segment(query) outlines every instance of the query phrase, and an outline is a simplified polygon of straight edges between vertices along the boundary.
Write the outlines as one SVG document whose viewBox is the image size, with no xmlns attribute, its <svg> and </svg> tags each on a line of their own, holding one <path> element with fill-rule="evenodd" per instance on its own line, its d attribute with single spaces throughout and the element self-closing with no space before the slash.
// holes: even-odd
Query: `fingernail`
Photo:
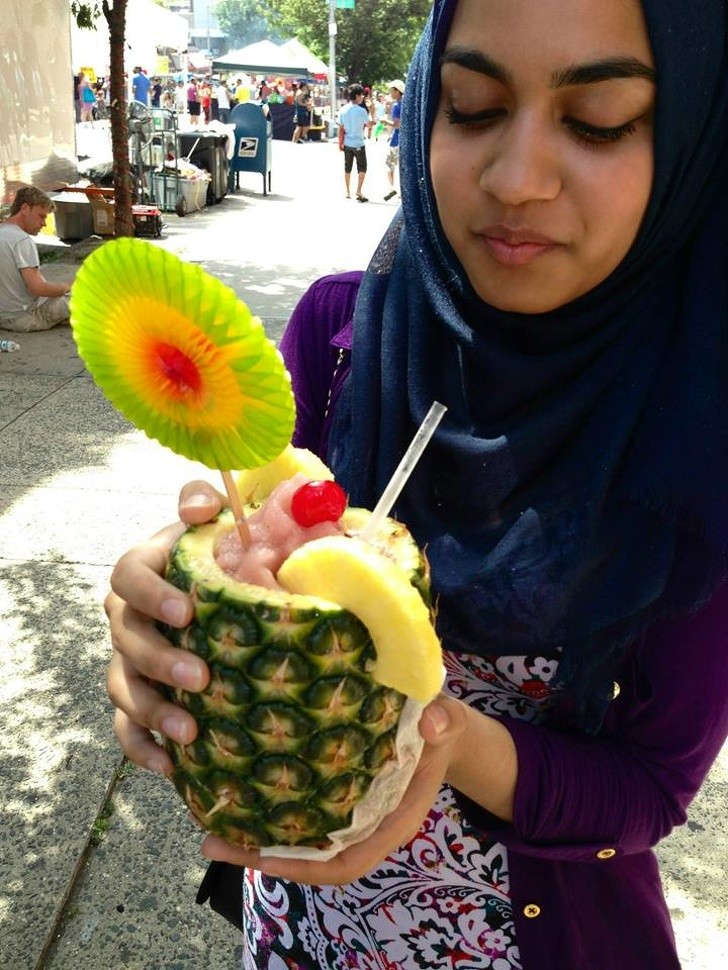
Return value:
<svg viewBox="0 0 728 970">
<path fill-rule="evenodd" d="M 427 715 L 436 734 L 439 735 L 445 731 L 449 725 L 449 718 L 447 712 L 441 707 L 435 704 L 430 706 L 427 711 Z"/>
<path fill-rule="evenodd" d="M 183 744 L 187 744 L 191 739 L 191 732 L 186 721 L 178 715 L 169 715 L 161 721 L 161 729 L 163 734 L 168 737 Z"/>
<path fill-rule="evenodd" d="M 195 691 L 202 689 L 203 685 L 203 673 L 196 664 L 183 660 L 174 664 L 171 669 L 171 675 L 176 685 Z"/>
<path fill-rule="evenodd" d="M 185 497 L 181 504 L 184 508 L 209 508 L 214 504 L 214 500 L 212 496 L 203 492 L 195 493 Z"/>
<path fill-rule="evenodd" d="M 163 755 L 160 754 L 156 755 L 152 755 L 147 761 L 146 765 L 147 769 L 160 775 L 166 775 L 168 770 L 168 761 Z"/>
<path fill-rule="evenodd" d="M 182 626 L 186 623 L 188 615 L 188 605 L 184 600 L 177 598 L 173 598 L 162 601 L 160 608 L 160 612 L 164 620 L 171 625 L 176 626 Z"/>
</svg>

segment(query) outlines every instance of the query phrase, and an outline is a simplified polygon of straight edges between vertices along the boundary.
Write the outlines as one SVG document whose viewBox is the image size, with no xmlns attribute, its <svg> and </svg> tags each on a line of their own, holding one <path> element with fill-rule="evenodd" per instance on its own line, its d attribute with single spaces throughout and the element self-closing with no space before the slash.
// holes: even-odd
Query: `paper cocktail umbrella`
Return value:
<svg viewBox="0 0 728 970">
<path fill-rule="evenodd" d="M 258 320 L 232 290 L 197 267 L 186 263 L 151 243 L 133 239 L 108 241 L 86 259 L 78 273 L 71 292 L 71 324 L 77 348 L 96 383 L 120 412 L 139 428 L 179 454 L 222 471 L 228 493 L 238 518 L 237 494 L 231 495 L 230 470 L 257 467 L 273 460 L 290 442 L 296 414 L 290 379 L 282 358 Z"/>
</svg>

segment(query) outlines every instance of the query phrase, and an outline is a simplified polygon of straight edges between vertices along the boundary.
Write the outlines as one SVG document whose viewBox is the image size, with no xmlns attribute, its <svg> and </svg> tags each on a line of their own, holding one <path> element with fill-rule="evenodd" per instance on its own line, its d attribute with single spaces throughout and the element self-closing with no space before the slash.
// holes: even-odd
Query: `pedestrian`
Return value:
<svg viewBox="0 0 728 970">
<path fill-rule="evenodd" d="M 89 78 L 84 72 L 80 72 L 79 88 L 80 118 L 81 123 L 93 123 L 94 117 L 94 109 L 96 102 L 96 95 Z"/>
<path fill-rule="evenodd" d="M 248 100 L 250 95 L 249 85 L 243 83 L 242 78 L 237 78 L 235 83 L 234 94 L 234 98 L 237 103 L 242 103 Z"/>
<path fill-rule="evenodd" d="M 191 126 L 199 126 L 201 114 L 201 104 L 198 89 L 198 83 L 195 78 L 191 78 L 187 88 L 187 109 Z"/>
<path fill-rule="evenodd" d="M 157 108 L 161 107 L 161 100 L 163 89 L 161 79 L 158 75 L 152 78 L 151 91 L 151 107 Z"/>
<path fill-rule="evenodd" d="M 220 122 L 226 124 L 229 122 L 230 112 L 231 107 L 230 102 L 230 94 L 227 87 L 227 83 L 224 79 L 219 82 L 217 90 L 218 113 Z"/>
<path fill-rule="evenodd" d="M 29 332 L 45 330 L 69 321 L 69 295 L 71 282 L 55 283 L 47 281 L 41 272 L 38 249 L 34 239 L 45 225 L 49 214 L 55 210 L 55 204 L 47 194 L 35 187 L 23 186 L 17 192 L 11 205 L 9 217 L 0 224 L 0 329 L 16 332 Z"/>
<path fill-rule="evenodd" d="M 717 0 L 436 0 L 410 66 L 401 134 L 401 206 L 366 272 L 332 275 L 314 283 L 295 310 L 281 344 L 299 405 L 295 442 L 326 459 L 354 505 L 372 507 L 433 399 L 449 409 L 393 509 L 427 551 L 447 673 L 446 688 L 419 719 L 425 750 L 402 802 L 371 837 L 326 862 L 272 858 L 206 837 L 213 895 L 244 926 L 242 967 L 388 967 L 397 970 L 676 970 L 680 967 L 653 847 L 680 823 L 728 734 L 728 505 L 728 380 L 728 172 L 727 7 Z M 193 693 L 208 682 L 206 663 L 162 638 L 155 622 L 184 626 L 192 615 L 191 601 L 158 576 L 177 524 L 126 554 L 115 568 L 106 604 L 114 649 L 108 679 L 122 750 L 134 762 L 167 774 L 173 767 L 151 730 L 192 744 L 195 720 L 155 692 L 155 682 Z M 183 488 L 179 509 L 185 522 L 201 522 L 217 513 L 223 496 L 199 481 Z"/>
<path fill-rule="evenodd" d="M 176 83 L 174 91 L 174 104 L 175 110 L 178 116 L 183 116 L 187 110 L 187 90 L 183 80 L 179 79 Z"/>
<path fill-rule="evenodd" d="M 149 77 L 145 74 L 140 66 L 133 67 L 132 88 L 132 98 L 148 107 L 149 101 L 150 81 Z"/>
<path fill-rule="evenodd" d="M 258 87 L 256 102 L 261 108 L 266 119 L 270 120 L 270 112 L 269 97 L 271 93 L 270 87 L 264 82 Z"/>
<path fill-rule="evenodd" d="M 388 151 L 385 161 L 390 190 L 384 197 L 386 202 L 398 195 L 395 186 L 395 173 L 398 167 L 399 157 L 399 136 L 402 112 L 402 98 L 406 87 L 402 80 L 397 79 L 388 83 L 391 101 L 391 113 L 382 119 L 383 124 L 391 129 Z"/>
<path fill-rule="evenodd" d="M 94 120 L 108 120 L 109 116 L 108 105 L 108 87 L 105 79 L 98 79 L 94 87 L 95 103 L 93 107 L 93 116 Z"/>
<path fill-rule="evenodd" d="M 386 97 L 383 92 L 377 92 L 376 99 L 374 106 L 375 110 L 375 117 L 374 138 L 377 142 L 385 129 L 384 119 L 387 115 Z"/>
<path fill-rule="evenodd" d="M 368 114 L 370 122 L 372 122 L 367 129 L 366 134 L 366 138 L 371 138 L 373 128 L 376 121 L 376 113 L 375 104 L 370 87 L 363 87 L 363 99 L 362 103 Z"/>
<path fill-rule="evenodd" d="M 306 143 L 309 128 L 311 124 L 310 114 L 312 105 L 309 89 L 309 85 L 305 82 L 301 82 L 297 89 L 294 98 L 294 131 L 292 137 L 293 143 Z"/>
<path fill-rule="evenodd" d="M 211 119 L 211 83 L 209 78 L 205 78 L 200 85 L 198 91 L 198 97 L 201 107 L 204 124 L 208 125 Z"/>
<path fill-rule="evenodd" d="M 84 72 L 79 72 L 78 74 L 74 74 L 73 79 L 74 116 L 76 124 L 81 122 L 81 111 L 80 88 L 81 81 L 84 75 Z"/>
<path fill-rule="evenodd" d="M 340 112 L 339 123 L 339 145 L 344 154 L 344 175 L 346 198 L 350 198 L 350 181 L 354 163 L 356 160 L 357 178 L 356 198 L 361 204 L 369 201 L 362 193 L 367 170 L 367 161 L 365 133 L 371 127 L 370 116 L 363 103 L 365 95 L 363 87 L 359 84 L 352 84 L 348 90 L 349 104 Z"/>
<path fill-rule="evenodd" d="M 210 96 L 209 105 L 209 121 L 219 121 L 219 105 L 218 98 L 219 82 L 212 78 L 209 83 Z"/>
</svg>

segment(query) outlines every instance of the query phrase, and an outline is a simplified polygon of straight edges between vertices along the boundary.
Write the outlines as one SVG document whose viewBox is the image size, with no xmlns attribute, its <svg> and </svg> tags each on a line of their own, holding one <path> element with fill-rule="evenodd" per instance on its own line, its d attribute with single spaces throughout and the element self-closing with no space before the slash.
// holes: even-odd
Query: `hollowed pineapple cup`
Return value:
<svg viewBox="0 0 728 970">
<path fill-rule="evenodd" d="M 313 541 L 296 551 L 278 572 L 279 583 L 303 592 L 267 589 L 234 580 L 219 568 L 213 554 L 220 537 L 234 528 L 232 514 L 225 511 L 212 523 L 188 528 L 171 553 L 166 578 L 193 597 L 195 616 L 187 629 L 163 628 L 170 641 L 204 659 L 211 669 L 210 685 L 201 693 L 168 689 L 168 697 L 196 717 L 199 735 L 189 746 L 164 741 L 175 766 L 171 780 L 202 827 L 238 846 L 257 847 L 269 854 L 325 859 L 366 837 L 400 801 L 423 748 L 417 725 L 424 704 L 437 694 L 443 677 L 439 648 L 431 625 L 428 563 L 404 525 L 385 518 L 372 545 L 342 537 Z M 340 522 L 348 536 L 360 533 L 370 514 L 366 510 L 348 509 Z M 306 591 L 323 587 L 336 592 L 336 601 Z"/>
</svg>

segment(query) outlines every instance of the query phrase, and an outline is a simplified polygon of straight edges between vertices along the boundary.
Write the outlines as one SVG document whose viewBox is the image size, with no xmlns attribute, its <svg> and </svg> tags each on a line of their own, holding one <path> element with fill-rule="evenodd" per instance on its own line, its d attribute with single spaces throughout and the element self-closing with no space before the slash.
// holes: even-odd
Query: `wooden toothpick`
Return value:
<svg viewBox="0 0 728 970">
<path fill-rule="evenodd" d="M 230 471 L 222 471 L 221 473 L 229 501 L 235 517 L 235 521 L 242 543 L 243 549 L 247 551 L 250 547 L 252 540 L 250 531 L 239 495 Z"/>
</svg>

